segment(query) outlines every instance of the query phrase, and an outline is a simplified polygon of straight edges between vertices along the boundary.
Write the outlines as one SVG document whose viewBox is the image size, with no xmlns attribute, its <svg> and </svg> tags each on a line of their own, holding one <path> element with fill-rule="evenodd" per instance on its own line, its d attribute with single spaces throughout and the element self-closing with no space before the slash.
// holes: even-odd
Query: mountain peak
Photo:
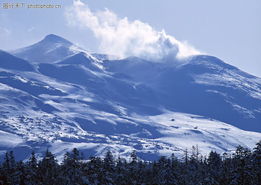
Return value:
<svg viewBox="0 0 261 185">
<path fill-rule="evenodd" d="M 75 52 L 71 50 L 73 43 L 57 35 L 53 34 L 50 34 L 46 36 L 42 40 L 32 45 L 14 51 L 12 54 L 18 57 L 31 62 L 34 63 L 51 63 L 55 61 L 60 60 L 69 56 L 75 53 Z"/>
<path fill-rule="evenodd" d="M 46 36 L 45 37 L 42 41 L 52 42 L 57 43 L 62 43 L 71 44 L 69 45 L 73 44 L 69 41 L 57 35 L 53 34 L 50 34 Z"/>
</svg>

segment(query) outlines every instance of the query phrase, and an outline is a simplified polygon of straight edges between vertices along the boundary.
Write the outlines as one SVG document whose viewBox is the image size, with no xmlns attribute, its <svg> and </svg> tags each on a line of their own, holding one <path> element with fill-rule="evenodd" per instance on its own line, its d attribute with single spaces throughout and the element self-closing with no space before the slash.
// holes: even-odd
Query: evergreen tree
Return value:
<svg viewBox="0 0 261 185">
<path fill-rule="evenodd" d="M 136 184 L 143 185 L 148 184 L 167 185 L 192 185 L 196 184 L 203 185 L 260 185 L 261 159 L 261 142 L 258 142 L 252 152 L 248 149 L 241 146 L 237 147 L 234 155 L 223 154 L 222 158 L 217 152 L 210 152 L 207 158 L 201 157 L 196 146 L 189 157 L 185 152 L 185 160 L 179 160 L 173 155 L 169 158 L 165 157 L 161 157 L 157 160 L 152 162 L 145 162 L 138 159 L 135 151 L 130 155 L 131 159 L 128 163 L 125 159 L 118 158 L 116 161 L 109 150 L 103 159 L 96 157 L 91 157 L 88 162 L 83 162 L 82 157 L 77 149 L 73 149 L 72 152 L 66 153 L 62 164 L 58 164 L 53 154 L 47 150 L 44 157 L 38 163 L 33 151 L 27 163 L 20 162 L 16 162 L 14 156 L 13 152 L 7 152 L 4 157 L 2 164 L 0 164 L 0 185 L 52 185 L 82 185 L 86 184 L 99 185 L 132 185 Z"/>
<path fill-rule="evenodd" d="M 119 156 L 116 162 L 115 171 L 116 175 L 115 176 L 115 184 L 124 184 L 122 185 L 126 184 L 127 185 L 126 180 L 126 169 L 127 163 L 125 159 L 121 159 Z"/>
<path fill-rule="evenodd" d="M 134 184 L 138 183 L 139 179 L 139 175 L 141 175 L 137 173 L 139 173 L 139 163 L 136 151 L 134 151 L 136 150 L 132 151 L 131 156 L 130 154 L 131 160 L 128 166 L 127 167 L 127 173 L 130 178 L 128 179 L 127 183 L 129 184 L 131 184 L 129 183 Z"/>
<path fill-rule="evenodd" d="M 113 181 L 112 181 L 114 173 L 115 168 L 114 163 L 114 158 L 110 150 L 109 149 L 106 153 L 105 157 L 103 161 L 103 165 L 104 175 L 103 181 L 100 183 L 107 184 L 113 184 Z"/>
<path fill-rule="evenodd" d="M 1 178 L 2 184 L 8 184 L 12 183 L 10 181 L 10 163 L 9 154 L 10 153 L 6 152 L 4 158 L 4 160 L 2 164 L 1 173 L 2 177 Z"/>
<path fill-rule="evenodd" d="M 60 176 L 60 178 L 64 185 L 65 184 L 73 184 L 78 185 L 83 184 L 83 176 L 81 164 L 80 159 L 81 161 L 80 153 L 75 147 L 72 151 L 72 153 L 67 152 L 64 157 L 62 168 L 61 170 L 62 176 Z"/>
<path fill-rule="evenodd" d="M 206 183 L 204 184 L 209 184 L 216 185 L 220 184 L 219 180 L 221 173 L 222 161 L 221 157 L 218 153 L 211 151 L 208 157 L 207 162 L 207 172 L 208 180 L 204 182 Z"/>
<path fill-rule="evenodd" d="M 234 155 L 234 166 L 233 175 L 232 184 L 246 185 L 253 184 L 252 182 L 253 178 L 252 176 L 250 158 L 251 154 L 250 150 L 241 146 L 238 146 Z"/>
<path fill-rule="evenodd" d="M 220 180 L 220 184 L 230 184 L 232 180 L 233 176 L 233 170 L 232 172 L 233 166 L 233 161 L 230 155 L 228 155 L 225 153 L 224 155 L 223 153 L 223 158 L 221 170 Z"/>
<path fill-rule="evenodd" d="M 38 164 L 37 160 L 35 156 L 35 152 L 33 151 L 31 154 L 31 158 L 30 156 L 29 160 L 26 165 L 26 177 L 25 181 L 27 185 L 32 185 L 37 184 L 38 180 Z"/>
<path fill-rule="evenodd" d="M 253 151 L 252 158 L 252 165 L 254 177 L 254 182 L 252 182 L 256 184 L 261 183 L 261 139 L 256 145 L 256 146 Z"/>
<path fill-rule="evenodd" d="M 16 173 L 16 164 L 13 151 L 9 151 L 11 152 L 6 152 L 5 155 L 3 165 L 3 173 L 5 177 L 5 183 L 7 184 L 11 184 L 20 183 L 17 181 L 19 181 L 18 177 Z"/>
<path fill-rule="evenodd" d="M 26 167 L 22 161 L 21 161 L 17 163 L 17 166 L 15 171 L 15 175 L 16 179 L 14 183 L 12 184 L 27 185 L 29 184 L 27 183 L 26 182 L 27 175 L 26 171 Z"/>
<path fill-rule="evenodd" d="M 59 181 L 57 180 L 58 174 L 58 167 L 57 162 L 53 154 L 48 150 L 47 150 L 44 157 L 43 157 L 42 161 L 40 161 L 38 170 L 39 178 L 39 184 L 44 185 L 50 185 L 59 184 Z"/>
<path fill-rule="evenodd" d="M 98 184 L 102 184 L 99 182 L 103 181 L 104 176 L 103 163 L 101 158 L 99 157 L 90 157 L 90 161 L 86 164 L 85 164 L 83 169 L 84 173 L 84 174 L 87 178 L 89 182 L 89 184 L 97 185 Z"/>
<path fill-rule="evenodd" d="M 199 152 L 198 147 L 193 146 L 192 149 L 192 153 L 189 159 L 187 167 L 189 175 L 189 178 L 187 178 L 187 182 L 185 183 L 190 184 L 200 184 L 199 181 L 200 180 L 199 175 L 200 169 Z"/>
<path fill-rule="evenodd" d="M 177 183 L 175 177 L 172 172 L 172 168 L 170 167 L 172 167 L 171 160 L 166 158 L 167 157 L 161 157 L 158 162 L 157 169 L 158 167 L 157 172 L 158 170 L 157 177 L 157 184 L 175 184 Z"/>
</svg>

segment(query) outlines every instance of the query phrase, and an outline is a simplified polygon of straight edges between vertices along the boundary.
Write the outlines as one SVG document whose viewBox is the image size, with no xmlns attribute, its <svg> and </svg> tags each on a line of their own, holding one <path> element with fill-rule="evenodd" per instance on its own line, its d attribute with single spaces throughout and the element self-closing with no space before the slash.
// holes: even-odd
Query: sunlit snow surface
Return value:
<svg viewBox="0 0 261 185">
<path fill-rule="evenodd" d="M 100 133 L 84 130 L 77 122 L 70 121 L 69 117 L 74 116 L 69 114 L 60 115 L 69 119 L 58 119 L 49 114 L 38 112 L 28 112 L 28 115 L 23 117 L 10 117 L 6 119 L 1 119 L 1 128 L 6 131 L 1 131 L 1 148 L 14 148 L 20 145 L 26 145 L 37 152 L 43 152 L 44 149 L 48 148 L 55 153 L 60 161 L 64 153 L 69 150 L 74 148 L 78 148 L 83 152 L 85 156 L 98 155 L 103 155 L 107 150 L 111 150 L 115 155 L 119 155 L 125 157 L 129 155 L 131 151 L 136 150 L 141 158 L 149 160 L 155 159 L 160 155 L 164 155 L 168 156 L 173 153 L 180 157 L 184 154 L 185 149 L 191 150 L 192 146 L 198 146 L 200 153 L 206 155 L 209 151 L 214 150 L 221 153 L 233 151 L 237 145 L 252 148 L 261 137 L 261 133 L 244 131 L 225 123 L 214 120 L 204 118 L 200 116 L 174 112 L 168 112 L 155 116 L 142 116 L 138 115 L 128 116 L 122 116 L 94 111 L 85 118 L 92 120 L 96 118 L 102 119 L 112 125 L 126 123 L 132 125 L 138 124 L 140 127 L 129 132 L 121 130 L 117 130 L 117 127 L 109 126 L 109 129 L 115 129 L 115 134 L 109 132 Z"/>
<path fill-rule="evenodd" d="M 152 160 L 161 155 L 169 156 L 173 153 L 181 158 L 186 148 L 190 153 L 192 146 L 198 147 L 201 154 L 205 155 L 212 150 L 219 152 L 231 152 L 239 145 L 251 148 L 261 139 L 261 83 L 260 78 L 252 76 L 213 57 L 207 56 L 196 56 L 183 61 L 166 61 L 159 63 L 148 61 L 135 57 L 120 60 L 116 57 L 99 54 L 92 55 L 60 37 L 51 34 L 37 44 L 12 52 L 17 56 L 29 61 L 22 60 L 0 51 L 0 148 L 1 154 L 7 150 L 13 150 L 19 159 L 25 159 L 29 157 L 32 150 L 41 156 L 48 147 L 61 161 L 65 152 L 76 147 L 82 151 L 85 157 L 94 156 L 101 156 L 110 149 L 115 155 L 126 157 L 135 149 L 139 157 L 146 160 Z M 255 132 L 245 131 L 250 130 Z"/>
</svg>

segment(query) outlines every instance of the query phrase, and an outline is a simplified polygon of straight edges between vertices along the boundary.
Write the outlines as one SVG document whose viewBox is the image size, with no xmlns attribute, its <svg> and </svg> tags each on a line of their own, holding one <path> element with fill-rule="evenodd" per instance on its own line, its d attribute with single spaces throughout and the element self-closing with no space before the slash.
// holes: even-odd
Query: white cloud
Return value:
<svg viewBox="0 0 261 185">
<path fill-rule="evenodd" d="M 87 4 L 85 4 L 79 0 L 75 0 L 71 8 L 67 9 L 66 14 L 67 19 L 70 25 L 85 27 L 89 29 L 93 32 L 95 36 L 100 42 L 100 52 L 116 55 L 121 57 L 136 56 L 157 61 L 158 60 L 171 57 L 181 58 L 201 53 L 195 49 L 191 46 L 185 42 L 181 42 L 176 39 L 172 36 L 166 34 L 164 30 L 160 31 L 157 31 L 148 24 L 142 22 L 138 20 L 133 21 L 129 21 L 127 17 L 123 18 L 119 18 L 116 14 L 106 8 L 104 11 L 99 11 L 95 12 L 91 11 Z"/>
</svg>

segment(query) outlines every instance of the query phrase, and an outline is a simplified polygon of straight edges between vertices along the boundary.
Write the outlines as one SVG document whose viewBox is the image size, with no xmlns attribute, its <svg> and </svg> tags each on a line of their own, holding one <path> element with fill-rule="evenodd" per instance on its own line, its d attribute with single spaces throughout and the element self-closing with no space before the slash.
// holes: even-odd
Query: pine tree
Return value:
<svg viewBox="0 0 261 185">
<path fill-rule="evenodd" d="M 32 185 L 37 184 L 38 178 L 38 164 L 37 160 L 35 156 L 35 153 L 36 152 L 32 151 L 31 156 L 29 159 L 29 160 L 26 165 L 26 172 L 24 173 L 28 174 L 25 176 L 27 177 L 26 180 L 25 179 L 27 185 Z"/>
<path fill-rule="evenodd" d="M 251 169 L 251 165 L 250 160 L 251 154 L 250 150 L 241 146 L 238 146 L 234 155 L 234 162 L 233 162 L 235 166 L 234 169 L 234 175 L 232 180 L 232 184 L 237 184 L 244 185 L 253 184 L 252 181 L 253 179 Z"/>
<path fill-rule="evenodd" d="M 26 167 L 22 161 L 21 161 L 17 163 L 16 171 L 15 174 L 16 180 L 14 184 L 24 185 L 28 185 L 28 183 L 26 183 L 27 174 L 26 171 Z"/>
<path fill-rule="evenodd" d="M 254 176 L 254 183 L 259 184 L 257 183 L 261 183 L 261 139 L 256 145 L 256 146 L 253 151 L 252 158 L 252 164 Z"/>
<path fill-rule="evenodd" d="M 177 184 L 175 177 L 172 172 L 172 167 L 171 169 L 172 165 L 171 160 L 166 158 L 167 157 L 160 157 L 160 159 L 159 159 L 157 167 L 158 167 L 157 180 L 157 184 Z"/>
<path fill-rule="evenodd" d="M 83 184 L 83 174 L 82 172 L 80 160 L 81 160 L 80 153 L 75 147 L 72 151 L 72 153 L 67 152 L 64 157 L 61 173 L 62 173 L 62 177 L 61 175 L 60 178 L 64 185 L 65 184 L 73 184 L 78 185 Z"/>
<path fill-rule="evenodd" d="M 83 172 L 84 172 L 84 176 L 86 176 L 90 184 L 96 185 L 97 184 L 101 184 L 101 180 L 102 182 L 104 177 L 103 163 L 102 159 L 99 157 L 90 157 L 90 159 L 88 163 L 84 165 Z"/>
<path fill-rule="evenodd" d="M 77 185 L 86 184 L 98 185 L 102 184 L 111 185 L 125 185 L 139 184 L 141 185 L 150 184 L 191 185 L 197 184 L 212 185 L 218 184 L 231 185 L 255 185 L 260 184 L 261 148 L 261 140 L 256 145 L 252 152 L 248 149 L 241 146 L 237 147 L 236 151 L 233 156 L 224 154 L 222 158 L 218 153 L 212 151 L 207 158 L 199 157 L 196 147 L 191 156 L 187 156 L 189 161 L 178 160 L 173 154 L 170 158 L 162 157 L 158 160 L 153 162 L 144 162 L 138 159 L 135 151 L 130 156 L 132 161 L 128 162 L 124 159 L 119 158 L 116 161 L 109 150 L 103 159 L 97 157 L 93 157 L 87 162 L 83 162 L 79 151 L 75 149 L 71 152 L 66 153 L 62 165 L 58 164 L 53 154 L 47 150 L 43 159 L 38 162 L 33 151 L 27 163 L 20 162 L 16 162 L 14 156 L 13 152 L 7 152 L 4 157 L 2 164 L 0 164 L 0 185 L 11 185 L 15 184 L 26 185 L 56 185 L 73 184 Z"/>
<path fill-rule="evenodd" d="M 138 159 L 137 154 L 135 150 L 133 150 L 130 156 L 131 156 L 131 163 L 137 163 L 138 161 Z"/>
<path fill-rule="evenodd" d="M 113 181 L 113 176 L 115 168 L 114 163 L 114 158 L 110 150 L 109 149 L 106 153 L 105 157 L 103 161 L 104 178 L 102 182 L 100 183 L 109 184 L 114 184 L 112 183 Z"/>
<path fill-rule="evenodd" d="M 38 170 L 39 178 L 39 184 L 46 185 L 51 185 L 58 184 L 58 179 L 57 181 L 58 173 L 58 167 L 57 162 L 53 154 L 48 150 L 47 150 L 43 159 L 40 161 Z"/>
<path fill-rule="evenodd" d="M 11 152 L 6 152 L 5 155 L 3 165 L 3 169 L 4 175 L 6 178 L 6 182 L 4 183 L 10 184 L 14 184 L 19 183 L 19 178 L 16 173 L 16 164 L 14 155 L 13 151 L 9 151 Z"/>
<path fill-rule="evenodd" d="M 126 160 L 119 157 L 118 158 L 116 162 L 115 171 L 115 184 L 127 184 L 126 181 L 126 177 L 125 179 L 126 173 L 126 168 L 127 164 Z"/>
<path fill-rule="evenodd" d="M 232 180 L 233 176 L 233 161 L 231 157 L 231 155 L 229 155 L 226 153 L 224 153 L 222 157 L 223 158 L 222 161 L 221 171 L 220 180 L 220 184 L 230 184 Z"/>
<path fill-rule="evenodd" d="M 209 181 L 205 181 L 205 184 L 209 183 L 208 184 L 216 185 L 220 184 L 219 180 L 221 173 L 222 161 L 221 157 L 218 153 L 211 151 L 207 159 L 207 168 L 208 180 Z"/>
<path fill-rule="evenodd" d="M 10 175 L 11 171 L 10 162 L 9 154 L 10 153 L 6 152 L 4 158 L 4 160 L 2 164 L 2 173 L 1 173 L 3 177 L 2 178 L 3 184 L 11 184 Z"/>
</svg>

